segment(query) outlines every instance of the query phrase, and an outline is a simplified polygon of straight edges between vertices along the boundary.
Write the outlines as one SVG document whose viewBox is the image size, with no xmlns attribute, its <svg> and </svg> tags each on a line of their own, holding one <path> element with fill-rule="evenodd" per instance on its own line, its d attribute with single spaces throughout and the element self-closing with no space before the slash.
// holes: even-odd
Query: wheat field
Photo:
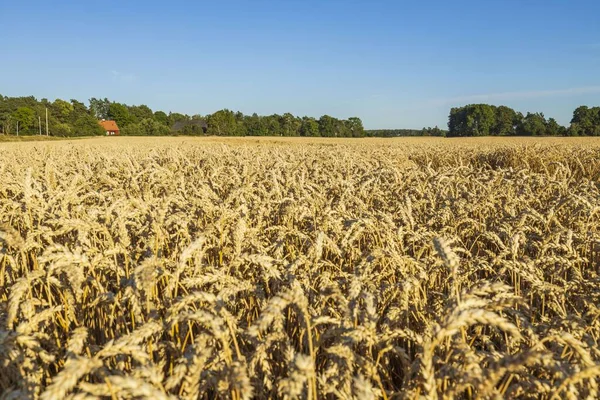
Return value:
<svg viewBox="0 0 600 400">
<path fill-rule="evenodd" d="M 600 139 L 375 139 L 371 140 L 291 139 L 100 138 L 46 143 L 9 143 L 0 145 L 0 399 L 283 399 L 597 399 L 600 392 Z"/>
</svg>

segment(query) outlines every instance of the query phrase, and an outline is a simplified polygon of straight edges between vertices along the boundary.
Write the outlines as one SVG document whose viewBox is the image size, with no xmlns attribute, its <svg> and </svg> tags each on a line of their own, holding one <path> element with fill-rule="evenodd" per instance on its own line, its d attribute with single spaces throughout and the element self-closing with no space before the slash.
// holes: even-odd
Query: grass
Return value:
<svg viewBox="0 0 600 400">
<path fill-rule="evenodd" d="M 0 135 L 0 143 L 7 142 L 43 142 L 63 140 L 84 139 L 84 137 L 78 137 L 68 138 L 51 136 L 39 135 L 23 135 L 19 136 L 13 135 Z"/>
</svg>

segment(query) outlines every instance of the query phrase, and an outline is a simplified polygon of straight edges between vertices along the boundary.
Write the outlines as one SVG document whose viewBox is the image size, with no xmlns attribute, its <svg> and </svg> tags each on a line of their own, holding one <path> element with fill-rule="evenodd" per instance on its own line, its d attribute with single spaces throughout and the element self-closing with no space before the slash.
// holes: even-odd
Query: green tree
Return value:
<svg viewBox="0 0 600 400">
<path fill-rule="evenodd" d="M 223 136 L 228 135 L 236 135 L 237 131 L 237 121 L 233 112 L 229 110 L 225 109 L 216 112 L 208 116 L 207 119 L 208 128 L 207 133 L 211 135 Z"/>
<path fill-rule="evenodd" d="M 327 137 L 331 137 L 335 136 L 336 132 L 336 119 L 328 115 L 323 115 L 318 122 L 319 126 L 319 130 L 320 136 Z"/>
<path fill-rule="evenodd" d="M 86 115 L 91 116 L 90 112 L 84 103 L 78 101 L 74 99 L 71 99 L 70 102 L 72 106 L 72 111 L 71 116 L 73 121 L 77 120 L 77 119 L 83 115 Z"/>
<path fill-rule="evenodd" d="M 264 136 L 267 134 L 263 119 L 255 113 L 250 116 L 244 116 L 244 123 L 246 127 L 247 135 L 254 136 Z"/>
<path fill-rule="evenodd" d="M 594 107 L 590 108 L 586 106 L 581 106 L 574 110 L 570 131 L 573 136 L 596 136 L 600 135 L 600 107 Z"/>
<path fill-rule="evenodd" d="M 62 123 L 66 123 L 70 120 L 71 114 L 74 110 L 74 106 L 69 102 L 65 101 L 61 99 L 56 99 L 52 104 L 51 110 L 54 116 L 58 121 Z"/>
<path fill-rule="evenodd" d="M 496 123 L 496 115 L 494 107 L 486 104 L 475 104 L 457 108 L 452 108 L 450 113 L 448 126 L 449 128 L 448 136 L 481 136 L 490 135 Z"/>
<path fill-rule="evenodd" d="M 467 130 L 476 136 L 485 136 L 490 134 L 495 122 L 495 113 L 492 106 L 485 104 L 479 104 L 472 107 L 467 115 Z"/>
<path fill-rule="evenodd" d="M 519 120 L 516 111 L 511 108 L 504 106 L 500 106 L 495 109 L 495 122 L 490 134 L 494 135 L 503 136 L 514 135 L 516 126 Z"/>
<path fill-rule="evenodd" d="M 566 131 L 565 127 L 561 126 L 554 118 L 549 118 L 546 124 L 546 134 L 552 136 L 556 136 L 565 135 Z"/>
<path fill-rule="evenodd" d="M 282 130 L 280 122 L 281 118 L 278 114 L 274 114 L 272 115 L 263 117 L 264 124 L 266 131 L 265 130 L 266 135 L 271 136 L 282 136 Z"/>
<path fill-rule="evenodd" d="M 74 129 L 70 124 L 59 122 L 55 122 L 52 126 L 51 131 L 53 136 L 57 136 L 66 137 L 76 136 L 77 134 Z"/>
<path fill-rule="evenodd" d="M 161 111 L 157 111 L 155 112 L 154 113 L 154 118 L 155 120 L 163 125 L 171 127 L 170 126 L 169 118 L 168 116 L 165 112 Z"/>
<path fill-rule="evenodd" d="M 245 122 L 245 118 L 239 119 L 236 116 L 236 130 L 235 135 L 238 136 L 247 136 L 248 134 L 248 127 Z"/>
<path fill-rule="evenodd" d="M 143 136 L 144 132 L 141 127 L 140 124 L 130 124 L 120 129 L 120 134 L 123 136 Z"/>
<path fill-rule="evenodd" d="M 12 115 L 16 124 L 18 122 L 19 132 L 27 133 L 31 133 L 31 129 L 33 128 L 34 122 L 36 118 L 35 111 L 28 107 L 19 107 Z"/>
<path fill-rule="evenodd" d="M 315 118 L 309 117 L 303 117 L 301 123 L 300 134 L 301 136 L 310 137 L 314 137 L 319 136 L 320 132 L 319 131 L 319 124 Z"/>
<path fill-rule="evenodd" d="M 92 114 L 94 116 L 99 120 L 104 119 L 109 119 L 109 111 L 111 103 L 107 98 L 102 99 L 92 98 L 88 100 L 90 105 L 89 107 Z"/>
<path fill-rule="evenodd" d="M 191 118 L 187 115 L 178 113 L 170 113 L 169 116 L 169 126 L 171 127 L 176 123 L 182 121 L 189 121 L 190 119 Z"/>
<path fill-rule="evenodd" d="M 363 137 L 365 136 L 365 132 L 363 124 L 361 119 L 357 117 L 352 117 L 347 120 L 346 124 L 350 133 L 352 137 Z"/>
<path fill-rule="evenodd" d="M 0 123 L 2 127 L 2 134 L 6 134 L 5 135 L 10 133 L 14 123 L 14 119 L 12 115 L 13 114 L 0 114 Z"/>
<path fill-rule="evenodd" d="M 284 136 L 298 136 L 300 132 L 301 121 L 294 116 L 290 113 L 285 113 L 280 117 L 281 134 Z"/>
<path fill-rule="evenodd" d="M 0 124 L 1 130 L 0 128 L 2 134 L 6 134 L 10 132 L 10 128 L 12 123 L 12 111 L 9 102 L 9 98 L 4 96 L 0 95 Z"/>
<path fill-rule="evenodd" d="M 156 121 L 152 117 L 144 119 L 138 124 L 143 135 L 155 136 L 164 135 L 168 135 L 170 132 L 170 128 Z"/>
<path fill-rule="evenodd" d="M 523 136 L 542 136 L 547 134 L 547 122 L 543 113 L 532 113 L 528 112 L 526 116 L 521 120 L 517 127 L 517 134 Z"/>
<path fill-rule="evenodd" d="M 467 120 L 467 107 L 453 107 L 450 111 L 448 125 L 448 136 L 464 136 L 468 135 L 466 122 Z"/>
<path fill-rule="evenodd" d="M 128 107 L 123 104 L 114 102 L 110 104 L 108 112 L 108 118 L 115 121 L 120 128 L 123 128 L 132 123 L 134 123 L 134 119 L 130 113 Z"/>
<path fill-rule="evenodd" d="M 144 105 L 141 105 L 137 106 L 129 106 L 129 112 L 132 117 L 132 121 L 139 122 L 145 119 L 154 119 L 154 114 L 153 112 L 148 106 Z"/>
<path fill-rule="evenodd" d="M 442 130 L 437 126 L 433 128 L 429 127 L 425 128 L 425 126 L 422 130 L 420 135 L 423 136 L 446 136 L 446 132 Z"/>
<path fill-rule="evenodd" d="M 80 114 L 73 124 L 73 129 L 74 135 L 81 136 L 95 136 L 104 135 L 105 131 L 100 126 L 97 119 L 93 115 L 87 114 Z"/>
</svg>

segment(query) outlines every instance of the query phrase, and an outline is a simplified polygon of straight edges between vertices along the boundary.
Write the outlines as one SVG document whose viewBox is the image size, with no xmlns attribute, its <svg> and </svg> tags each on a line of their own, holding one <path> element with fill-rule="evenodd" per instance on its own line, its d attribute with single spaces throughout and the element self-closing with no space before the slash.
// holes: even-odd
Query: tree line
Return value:
<svg viewBox="0 0 600 400">
<path fill-rule="evenodd" d="M 89 112 L 89 108 L 83 103 L 76 100 L 66 101 L 59 99 L 52 102 L 45 99 L 38 101 L 34 96 L 22 97 L 7 97 L 0 95 L 0 134 L 13 134 L 28 135 L 46 133 L 46 126 L 52 135 L 57 136 L 101 135 L 105 133 L 99 125 L 97 119 Z M 46 125 L 46 110 L 48 110 L 48 125 Z"/>
<path fill-rule="evenodd" d="M 594 107 L 580 106 L 575 110 L 569 127 L 562 126 L 553 118 L 546 118 L 542 112 L 528 112 L 524 114 L 506 106 L 497 106 L 485 104 L 473 104 L 460 107 L 452 108 L 449 117 L 447 137 L 462 136 L 600 136 L 600 107 Z"/>
<path fill-rule="evenodd" d="M 191 115 L 153 110 L 145 105 L 128 105 L 104 99 L 90 98 L 88 105 L 73 99 L 69 101 L 58 99 L 51 101 L 45 99 L 37 100 L 34 96 L 22 97 L 7 97 L 0 95 L 0 133 L 28 135 L 45 133 L 47 128 L 51 136 L 89 136 L 106 134 L 97 122 L 102 119 L 116 120 L 122 135 L 192 135 L 267 136 L 346 137 L 448 136 L 600 136 L 600 107 L 581 106 L 575 110 L 569 127 L 562 126 L 553 118 L 547 119 L 543 113 L 522 113 L 506 106 L 497 106 L 485 104 L 473 104 L 451 109 L 448 124 L 448 131 L 438 128 L 365 130 L 360 118 L 339 119 L 326 115 L 319 118 L 295 116 L 289 113 L 260 116 L 256 114 L 249 115 L 225 109 L 209 115 Z M 46 126 L 46 109 L 48 113 L 48 126 Z"/>
<path fill-rule="evenodd" d="M 89 136 L 106 134 L 97 122 L 102 119 L 115 120 L 120 129 L 121 135 L 177 135 L 282 136 L 365 137 L 365 132 L 361 119 L 356 117 L 341 119 L 326 115 L 319 118 L 295 116 L 289 113 L 260 116 L 256 114 L 249 115 L 225 109 L 209 115 L 191 115 L 153 110 L 146 105 L 128 105 L 104 99 L 90 98 L 89 106 L 76 100 L 69 101 L 58 99 L 51 101 L 45 99 L 37 100 L 34 96 L 22 97 L 7 97 L 0 95 L 0 133 L 30 135 L 46 132 L 45 114 L 48 109 L 48 129 L 51 136 Z"/>
<path fill-rule="evenodd" d="M 425 127 L 421 129 L 386 129 L 370 130 L 366 130 L 365 136 L 370 137 L 405 137 L 428 136 L 447 136 L 447 131 L 441 129 L 437 127 Z"/>
<path fill-rule="evenodd" d="M 255 113 L 251 115 L 245 115 L 240 112 L 235 112 L 228 110 L 220 110 L 206 117 L 206 133 L 213 135 L 252 136 L 294 136 L 317 137 L 365 137 L 365 131 L 360 118 L 352 117 L 344 120 L 325 115 L 317 119 L 310 117 L 298 117 L 288 113 L 281 115 L 260 116 Z"/>
</svg>

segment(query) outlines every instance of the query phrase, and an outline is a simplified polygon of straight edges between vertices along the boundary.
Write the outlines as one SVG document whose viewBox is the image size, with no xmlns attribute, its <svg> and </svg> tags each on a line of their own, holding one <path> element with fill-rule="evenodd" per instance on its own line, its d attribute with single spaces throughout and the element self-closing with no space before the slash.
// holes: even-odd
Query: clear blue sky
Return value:
<svg viewBox="0 0 600 400">
<path fill-rule="evenodd" d="M 541 111 L 567 125 L 576 105 L 600 105 L 600 0 L 514 0 L 394 1 L 314 0 L 128 1 L 22 1 L 0 0 L 0 93 L 7 95 L 86 100 L 96 96 L 130 104 L 148 104 L 151 108 L 195 114 L 207 114 L 222 108 L 265 114 L 289 112 L 299 115 L 360 116 L 367 128 L 418 128 L 437 125 L 445 128 L 449 107 L 476 102 L 505 104 L 521 111 Z"/>
</svg>

